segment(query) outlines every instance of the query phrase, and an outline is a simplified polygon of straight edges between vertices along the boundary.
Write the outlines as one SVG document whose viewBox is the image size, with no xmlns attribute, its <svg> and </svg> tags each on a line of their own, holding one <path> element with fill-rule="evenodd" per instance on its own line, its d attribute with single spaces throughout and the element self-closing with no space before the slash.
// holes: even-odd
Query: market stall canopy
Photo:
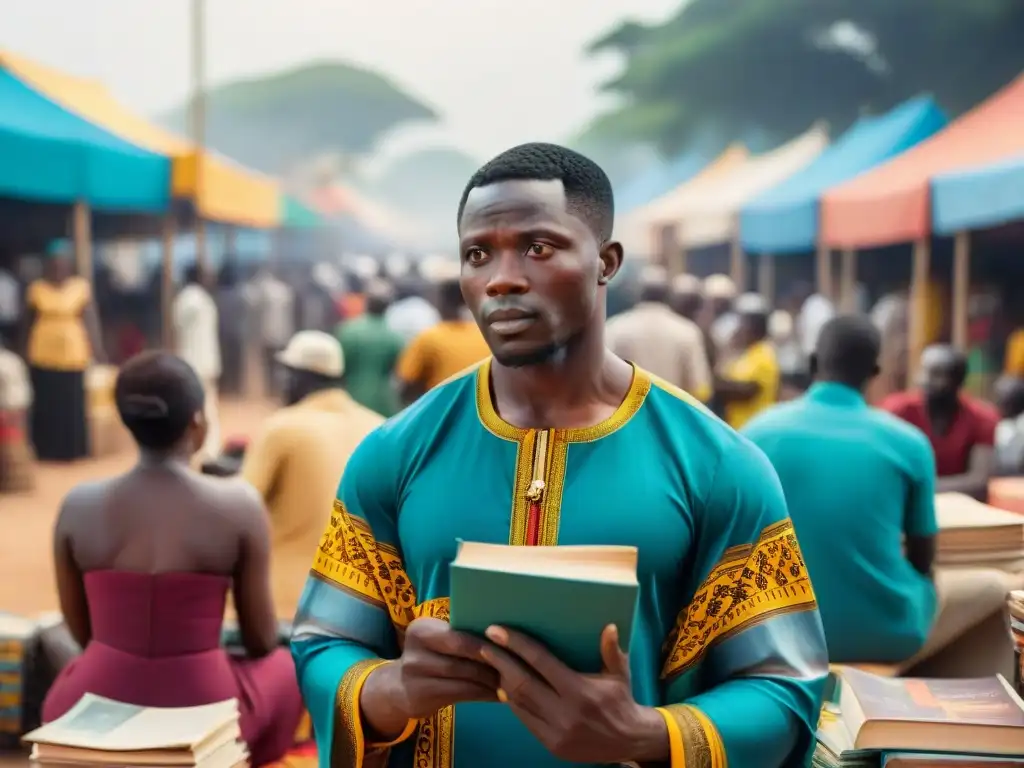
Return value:
<svg viewBox="0 0 1024 768">
<path fill-rule="evenodd" d="M 823 125 L 816 124 L 803 134 L 772 151 L 752 158 L 732 172 L 697 190 L 691 189 L 674 210 L 670 221 L 664 223 L 677 223 L 680 243 L 686 248 L 691 249 L 729 242 L 735 237 L 738 217 L 741 209 L 749 200 L 783 181 L 809 165 L 828 145 L 827 131 Z"/>
<path fill-rule="evenodd" d="M 741 242 L 746 251 L 755 253 L 788 254 L 814 251 L 818 239 L 820 195 L 827 189 L 847 181 L 903 152 L 941 130 L 948 123 L 945 115 L 931 97 L 919 97 L 910 100 L 883 115 L 862 118 L 803 170 L 755 198 L 742 209 L 740 220 Z"/>
<path fill-rule="evenodd" d="M 614 237 L 623 243 L 627 253 L 651 254 L 654 242 L 651 235 L 651 228 L 658 223 L 672 218 L 679 209 L 680 200 L 685 200 L 695 189 L 697 194 L 702 189 L 733 172 L 747 162 L 750 152 L 744 147 L 734 143 L 710 163 L 687 181 L 678 185 L 667 193 L 615 221 Z"/>
<path fill-rule="evenodd" d="M 422 236 L 413 223 L 406 218 L 344 184 L 336 183 L 316 188 L 308 193 L 306 197 L 311 207 L 322 215 L 329 218 L 347 217 L 368 232 L 384 238 L 394 245 L 406 245 L 415 246 Z"/>
<path fill-rule="evenodd" d="M 159 213 L 168 209 L 171 171 L 171 164 L 168 158 L 132 145 L 62 107 L 6 71 L 0 70 L 0 196 L 33 202 L 68 204 L 85 201 L 95 210 Z"/>
<path fill-rule="evenodd" d="M 931 234 L 930 185 L 932 179 L 943 174 L 1009 159 L 1024 152 L 1024 74 L 986 101 L 953 122 L 943 131 L 883 165 L 851 181 L 830 190 L 823 197 L 821 211 L 821 238 L 826 245 L 837 248 L 865 248 L 918 240 Z"/>
<path fill-rule="evenodd" d="M 962 231 L 994 227 L 1024 219 L 1024 154 L 1011 160 L 970 170 L 941 175 L 934 179 L 932 185 L 932 215 L 934 231 L 938 234 L 949 235 Z"/>
<path fill-rule="evenodd" d="M 248 170 L 213 152 L 197 150 L 192 143 L 143 119 L 117 101 L 101 83 L 67 74 L 4 50 L 0 55 L 0 65 L 39 92 L 93 124 L 137 146 L 173 158 L 173 169 L 170 189 L 174 197 L 192 201 L 198 214 L 204 219 L 251 227 L 274 227 L 280 220 L 280 192 L 275 181 L 254 171 Z"/>
<path fill-rule="evenodd" d="M 693 151 L 682 154 L 664 164 L 648 169 L 637 178 L 615 192 L 615 201 L 616 211 L 627 214 L 672 190 L 689 180 L 702 170 L 708 163 L 708 157 L 702 152 Z"/>
<path fill-rule="evenodd" d="M 281 199 L 283 204 L 280 227 L 290 229 L 310 229 L 323 225 L 322 217 L 293 195 L 284 194 Z"/>
</svg>

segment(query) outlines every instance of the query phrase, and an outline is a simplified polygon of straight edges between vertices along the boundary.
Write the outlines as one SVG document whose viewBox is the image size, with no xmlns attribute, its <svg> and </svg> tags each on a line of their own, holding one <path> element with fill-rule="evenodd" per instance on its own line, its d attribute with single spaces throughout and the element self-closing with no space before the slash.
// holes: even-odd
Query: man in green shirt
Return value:
<svg viewBox="0 0 1024 768">
<path fill-rule="evenodd" d="M 392 299 L 390 287 L 383 283 L 374 283 L 367 288 L 366 309 L 362 315 L 338 325 L 335 334 L 342 347 L 346 364 L 346 389 L 356 402 L 386 417 L 390 417 L 400 409 L 400 402 L 392 381 L 392 372 L 404 345 L 402 337 L 390 329 L 385 322 L 384 314 Z"/>
</svg>

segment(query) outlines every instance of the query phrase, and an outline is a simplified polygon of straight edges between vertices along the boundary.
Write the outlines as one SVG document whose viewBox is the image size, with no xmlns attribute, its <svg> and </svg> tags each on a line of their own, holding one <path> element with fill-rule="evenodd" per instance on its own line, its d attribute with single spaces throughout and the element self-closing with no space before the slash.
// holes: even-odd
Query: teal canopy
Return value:
<svg viewBox="0 0 1024 768">
<path fill-rule="evenodd" d="M 1024 219 L 1024 155 L 995 164 L 944 174 L 932 179 L 932 211 L 933 229 L 937 234 L 951 235 L 963 230 L 979 229 L 993 227 Z"/>
<path fill-rule="evenodd" d="M 321 226 L 323 222 L 321 217 L 310 208 L 291 195 L 284 195 L 282 198 L 281 227 L 289 229 L 308 229 Z"/>
<path fill-rule="evenodd" d="M 169 158 L 139 148 L 109 133 L 59 106 L 7 71 L 0 70 L 0 197 L 33 202 L 67 204 L 84 201 L 97 211 L 158 213 L 167 210 L 170 200 L 171 162 Z"/>
<path fill-rule="evenodd" d="M 819 232 L 819 199 L 827 190 L 885 162 L 943 129 L 947 122 L 946 116 L 930 97 L 917 97 L 903 103 L 884 115 L 861 118 L 805 169 L 751 201 L 743 208 L 740 218 L 740 234 L 744 250 L 754 253 L 791 254 L 815 250 Z"/>
</svg>

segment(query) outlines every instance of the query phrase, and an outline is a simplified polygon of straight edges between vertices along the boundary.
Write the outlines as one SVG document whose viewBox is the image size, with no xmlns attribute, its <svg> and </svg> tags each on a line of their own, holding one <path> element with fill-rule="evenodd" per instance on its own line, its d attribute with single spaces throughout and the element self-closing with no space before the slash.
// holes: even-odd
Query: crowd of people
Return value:
<svg viewBox="0 0 1024 768">
<path fill-rule="evenodd" d="M 190 272 L 173 305 L 175 352 L 143 352 L 120 367 L 115 403 L 141 457 L 128 473 L 75 488 L 59 511 L 54 552 L 66 648 L 43 711 L 48 720 L 67 710 L 84 691 L 155 707 L 235 698 L 240 699 L 243 733 L 258 766 L 282 757 L 306 706 L 323 764 L 451 767 L 453 757 L 491 765 L 628 764 L 802 766 L 812 746 L 829 663 L 891 663 L 902 671 L 958 676 L 1011 672 L 1012 652 L 999 616 L 1012 577 L 996 570 L 937 570 L 935 493 L 950 490 L 983 499 L 993 473 L 1022 474 L 1024 387 L 1014 375 L 999 381 L 996 408 L 967 395 L 965 355 L 943 343 L 925 350 L 914 387 L 877 396 L 871 387 L 887 369 L 887 329 L 865 314 L 839 314 L 827 298 L 797 285 L 781 310 L 720 274 L 702 280 L 647 267 L 626 310 L 607 318 L 608 293 L 625 256 L 613 237 L 614 202 L 606 174 L 582 155 L 553 145 L 529 144 L 502 153 L 470 178 L 459 206 L 460 264 L 427 279 L 349 278 L 345 301 L 308 306 L 274 265 L 215 289 L 200 271 Z M 629 648 L 609 626 L 601 639 L 602 673 L 582 676 L 528 637 L 503 626 L 475 638 L 448 627 L 448 568 L 459 540 L 526 545 L 618 544 L 638 547 L 640 596 Z M 70 397 L 61 419 L 79 419 L 78 393 L 89 357 L 90 293 L 53 259 L 51 286 L 29 291 L 35 313 L 57 315 L 46 332 L 33 328 L 28 358 L 35 398 Z M 217 429 L 217 394 L 241 389 L 247 351 L 256 350 L 269 390 L 284 402 L 219 474 L 239 474 L 234 480 L 205 477 L 194 468 L 226 461 Z M 35 443 L 42 458 L 75 458 L 79 439 L 70 429 L 62 444 Z M 227 603 L 238 624 L 241 654 L 224 650 L 220 627 Z M 32 435 L 47 420 L 31 411 Z"/>
</svg>

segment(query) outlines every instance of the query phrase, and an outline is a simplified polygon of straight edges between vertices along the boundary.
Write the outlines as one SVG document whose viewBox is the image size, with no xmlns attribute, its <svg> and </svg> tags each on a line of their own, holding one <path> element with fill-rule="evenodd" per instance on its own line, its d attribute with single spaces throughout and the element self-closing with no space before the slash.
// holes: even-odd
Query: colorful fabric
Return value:
<svg viewBox="0 0 1024 768">
<path fill-rule="evenodd" d="M 907 660 L 923 648 L 937 612 L 936 592 L 931 580 L 914 569 L 904 554 L 904 536 L 929 537 L 937 534 L 935 507 L 935 463 L 929 443 L 922 433 L 883 411 L 868 407 L 861 393 L 841 384 L 818 382 L 800 399 L 772 408 L 749 422 L 742 432 L 764 451 L 777 471 L 817 594 L 831 663 L 895 663 Z"/>
<path fill-rule="evenodd" d="M 292 648 L 303 694 L 312 718 L 323 768 L 374 765 L 433 768 L 562 766 L 503 704 L 459 703 L 409 726 L 396 745 L 370 745 L 364 737 L 359 706 L 360 690 L 374 668 L 399 655 L 403 631 L 416 617 L 448 618 L 448 569 L 459 539 L 518 545 L 618 544 L 638 546 L 640 594 L 630 653 L 634 694 L 641 704 L 660 708 L 670 731 L 672 768 L 721 768 L 725 766 L 801 766 L 811 746 L 827 669 L 824 640 L 814 595 L 776 476 L 762 454 L 683 392 L 637 368 L 624 401 L 608 420 L 584 429 L 527 430 L 513 426 L 498 416 L 490 392 L 490 361 L 433 390 L 367 437 L 348 463 L 296 616 Z"/>
</svg>

